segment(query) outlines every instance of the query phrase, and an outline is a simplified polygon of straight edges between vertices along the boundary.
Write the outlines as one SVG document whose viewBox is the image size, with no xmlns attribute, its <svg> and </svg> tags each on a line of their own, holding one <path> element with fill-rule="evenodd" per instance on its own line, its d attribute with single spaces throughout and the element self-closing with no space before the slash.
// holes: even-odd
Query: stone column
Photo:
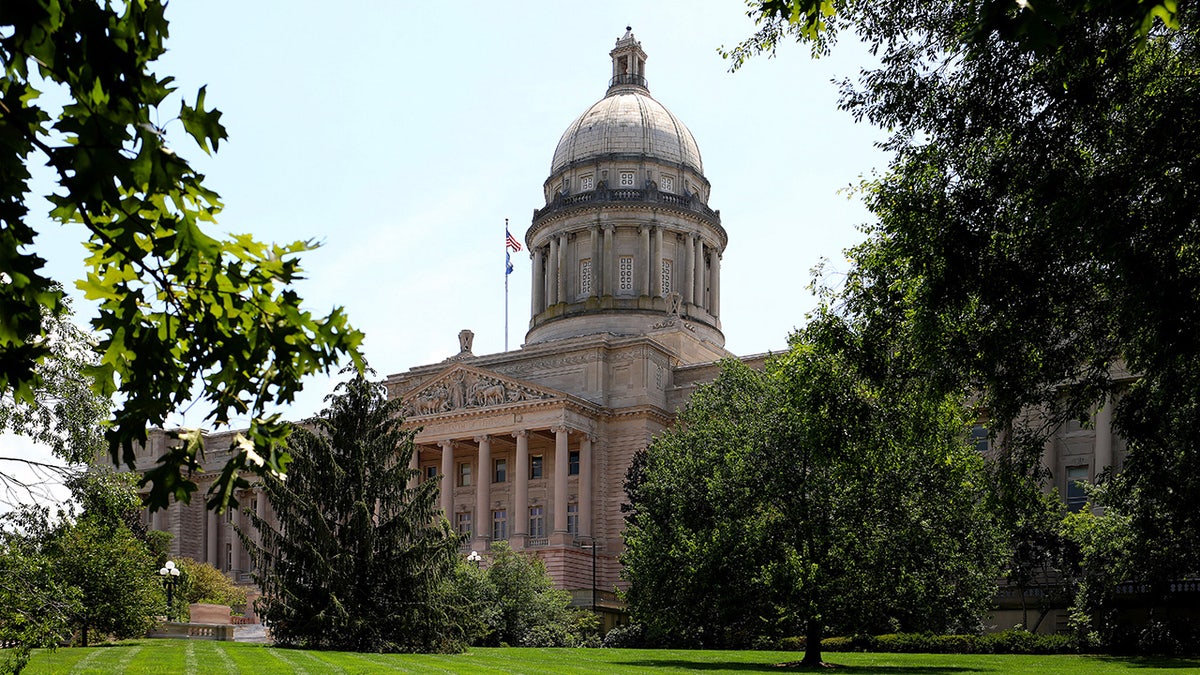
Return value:
<svg viewBox="0 0 1200 675">
<path fill-rule="evenodd" d="M 589 228 L 590 242 L 590 250 L 592 282 L 589 297 L 594 297 L 600 295 L 601 266 L 600 261 L 600 240 L 598 227 L 594 225 Z"/>
<path fill-rule="evenodd" d="M 579 498 L 579 518 L 578 535 L 582 537 L 590 537 L 592 532 L 592 448 L 592 435 L 584 435 L 581 440 L 580 449 Z"/>
<path fill-rule="evenodd" d="M 242 520 L 241 508 L 240 506 L 233 512 L 231 521 L 228 525 L 227 532 L 232 553 L 231 558 L 231 571 L 235 572 L 235 581 L 239 580 L 237 573 L 243 570 L 242 561 L 242 544 L 237 532 Z"/>
<path fill-rule="evenodd" d="M 1112 414 L 1113 398 L 1106 396 L 1102 401 L 1095 417 L 1095 431 L 1094 468 L 1093 475 L 1097 476 L 1107 468 L 1113 465 Z"/>
<path fill-rule="evenodd" d="M 651 272 L 651 282 L 652 294 L 661 297 L 665 296 L 667 291 L 662 286 L 663 246 L 663 226 L 655 226 L 654 239 L 654 253 L 652 257 L 653 265 Z"/>
<path fill-rule="evenodd" d="M 1050 486 L 1054 487 L 1058 486 L 1059 471 L 1057 466 L 1058 462 L 1056 441 L 1057 433 L 1056 429 L 1045 442 L 1042 459 L 1044 465 L 1050 473 Z"/>
<path fill-rule="evenodd" d="M 214 510 L 207 510 L 206 515 L 207 543 L 207 562 L 217 569 L 221 569 L 220 560 L 219 539 L 219 514 Z"/>
<path fill-rule="evenodd" d="M 260 485 L 255 498 L 255 516 L 265 527 L 266 515 L 266 507 L 267 497 L 265 492 Z M 255 527 L 254 534 L 254 540 L 257 547 L 262 548 L 263 544 L 262 527 Z"/>
<path fill-rule="evenodd" d="M 420 482 L 420 472 L 419 459 L 420 447 L 414 444 L 409 462 L 410 476 L 407 482 L 407 486 L 409 490 L 416 489 Z"/>
<path fill-rule="evenodd" d="M 441 466 L 442 470 L 440 489 L 441 504 L 444 515 L 448 520 L 452 519 L 454 498 L 452 477 L 453 473 L 453 459 L 454 441 L 447 440 L 440 442 L 442 450 Z"/>
<path fill-rule="evenodd" d="M 561 272 L 559 268 L 559 246 L 557 237 L 551 237 L 550 240 L 547 264 L 548 270 L 546 276 L 546 306 L 551 306 L 559 302 L 558 291 L 558 278 Z"/>
<path fill-rule="evenodd" d="M 531 299 L 531 316 L 535 316 L 541 313 L 545 308 L 545 290 L 546 286 L 545 275 L 545 260 L 540 246 L 532 251 L 533 262 L 532 267 L 532 275 L 533 275 Z"/>
<path fill-rule="evenodd" d="M 558 269 L 557 290 L 557 294 L 558 302 L 569 302 L 570 298 L 567 287 L 567 281 L 569 276 L 568 235 L 564 234 L 559 236 L 558 251 L 558 260 L 557 265 Z"/>
<path fill-rule="evenodd" d="M 523 546 L 528 527 L 528 491 L 529 469 L 528 430 L 521 429 L 513 433 L 516 439 L 516 446 L 514 476 L 514 487 L 511 524 L 513 537 Z"/>
<path fill-rule="evenodd" d="M 615 290 L 614 281 L 616 260 L 615 262 L 614 239 L 614 226 L 606 223 L 603 227 L 603 262 L 602 266 L 603 270 L 603 295 L 612 296 Z"/>
<path fill-rule="evenodd" d="M 710 290 L 709 311 L 715 317 L 719 317 L 720 311 L 720 255 L 716 248 L 709 249 L 710 283 L 709 282 Z"/>
<path fill-rule="evenodd" d="M 637 281 L 635 285 L 635 291 L 639 296 L 652 294 L 652 285 L 650 280 L 651 272 L 650 268 L 651 264 L 651 253 L 650 248 L 651 242 L 649 225 L 640 225 L 641 245 L 641 249 L 636 266 L 637 274 Z"/>
<path fill-rule="evenodd" d="M 568 429 L 564 426 L 553 427 L 555 435 L 555 458 L 553 492 L 551 498 L 551 509 L 553 513 L 553 530 L 556 535 L 565 533 L 567 529 L 566 508 L 568 500 L 567 488 L 568 482 Z"/>
<path fill-rule="evenodd" d="M 705 297 L 704 266 L 704 245 L 702 239 L 697 238 L 695 245 L 694 280 L 695 285 L 694 294 L 694 304 L 701 307 L 706 307 Z"/>
<path fill-rule="evenodd" d="M 476 478 L 476 512 L 473 527 L 473 539 L 478 542 L 477 549 L 483 548 L 482 544 L 486 542 L 487 532 L 482 526 L 486 519 L 486 514 L 489 514 L 490 488 L 490 468 L 491 464 L 490 435 L 474 437 L 478 445 L 478 474 Z"/>
<path fill-rule="evenodd" d="M 683 302 L 689 304 L 694 303 L 695 275 L 695 239 L 694 235 L 686 235 L 686 250 L 684 263 L 683 293 Z"/>
</svg>

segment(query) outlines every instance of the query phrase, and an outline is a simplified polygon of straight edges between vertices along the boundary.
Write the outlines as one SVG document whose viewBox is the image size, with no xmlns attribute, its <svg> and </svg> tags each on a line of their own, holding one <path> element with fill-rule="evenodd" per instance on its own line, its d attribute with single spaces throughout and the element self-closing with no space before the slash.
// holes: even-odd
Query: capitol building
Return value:
<svg viewBox="0 0 1200 675">
<path fill-rule="evenodd" d="M 535 211 L 523 242 L 532 259 L 531 320 L 522 347 L 490 356 L 473 354 L 471 330 L 459 332 L 459 353 L 443 362 L 418 366 L 384 379 L 389 398 L 402 400 L 408 425 L 418 430 L 412 462 L 420 480 L 439 480 L 442 511 L 465 539 L 464 550 L 486 553 L 498 540 L 541 558 L 558 587 L 572 591 L 577 604 L 617 610 L 612 590 L 622 585 L 618 557 L 622 549 L 624 479 L 634 455 L 668 427 L 696 385 L 715 378 L 719 360 L 733 355 L 725 350 L 720 318 L 721 259 L 728 240 L 719 212 L 709 206 L 710 189 L 697 142 L 685 124 L 650 94 L 643 47 L 628 28 L 610 53 L 613 71 L 605 94 L 568 125 L 555 148 L 544 185 L 545 205 Z M 202 499 L 149 514 L 149 527 L 173 532 L 172 554 L 211 563 L 240 581 L 249 581 L 250 562 L 234 530 L 250 526 L 245 512 L 206 512 Z M 205 473 L 192 479 L 205 491 L 227 459 L 228 433 L 208 436 Z M 238 493 L 239 504 L 271 520 L 270 505 L 252 488 Z M 139 453 L 148 464 L 166 450 L 166 434 L 156 431 Z"/>
</svg>

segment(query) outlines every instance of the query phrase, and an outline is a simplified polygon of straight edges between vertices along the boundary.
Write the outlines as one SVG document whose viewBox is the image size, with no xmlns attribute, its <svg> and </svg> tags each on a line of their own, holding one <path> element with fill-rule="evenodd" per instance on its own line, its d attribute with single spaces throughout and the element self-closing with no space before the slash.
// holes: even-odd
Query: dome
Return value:
<svg viewBox="0 0 1200 675">
<path fill-rule="evenodd" d="M 667 163 L 685 166 L 702 175 L 703 170 L 700 152 L 692 133 L 679 119 L 640 87 L 628 86 L 614 86 L 606 97 L 591 106 L 566 129 L 557 146 L 552 163 L 551 176 L 573 164 L 615 155 L 638 155 Z"/>
</svg>

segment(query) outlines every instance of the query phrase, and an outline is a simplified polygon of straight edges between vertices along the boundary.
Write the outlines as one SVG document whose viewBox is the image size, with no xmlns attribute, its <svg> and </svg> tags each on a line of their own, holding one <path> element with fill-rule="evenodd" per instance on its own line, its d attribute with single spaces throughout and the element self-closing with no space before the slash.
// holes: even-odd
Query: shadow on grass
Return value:
<svg viewBox="0 0 1200 675">
<path fill-rule="evenodd" d="M 1193 659 L 1158 657 L 1128 657 L 1094 656 L 1096 660 L 1112 663 L 1120 663 L 1132 669 L 1141 668 L 1170 669 L 1186 669 L 1200 672 L 1200 659 Z"/>
<path fill-rule="evenodd" d="M 802 672 L 824 673 L 853 675 L 859 673 L 878 673 L 888 675 L 951 675 L 971 673 L 992 672 L 969 667 L 947 666 L 912 666 L 846 665 L 836 664 L 820 667 L 805 667 L 796 662 L 774 664 L 735 662 L 720 663 L 672 658 L 654 659 L 653 658 L 615 662 L 613 664 L 644 668 L 667 668 L 694 671 L 721 671 L 781 673 Z"/>
</svg>

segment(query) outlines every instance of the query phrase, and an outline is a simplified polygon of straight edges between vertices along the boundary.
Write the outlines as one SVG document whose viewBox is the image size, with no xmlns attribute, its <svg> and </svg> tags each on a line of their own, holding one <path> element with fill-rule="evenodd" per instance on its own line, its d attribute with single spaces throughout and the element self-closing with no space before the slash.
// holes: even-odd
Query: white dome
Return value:
<svg viewBox="0 0 1200 675">
<path fill-rule="evenodd" d="M 637 155 L 667 163 L 685 166 L 702 175 L 703 170 L 700 152 L 691 132 L 679 119 L 642 89 L 633 87 L 621 87 L 590 107 L 566 129 L 557 146 L 552 163 L 551 176 L 574 163 L 618 155 Z"/>
</svg>

